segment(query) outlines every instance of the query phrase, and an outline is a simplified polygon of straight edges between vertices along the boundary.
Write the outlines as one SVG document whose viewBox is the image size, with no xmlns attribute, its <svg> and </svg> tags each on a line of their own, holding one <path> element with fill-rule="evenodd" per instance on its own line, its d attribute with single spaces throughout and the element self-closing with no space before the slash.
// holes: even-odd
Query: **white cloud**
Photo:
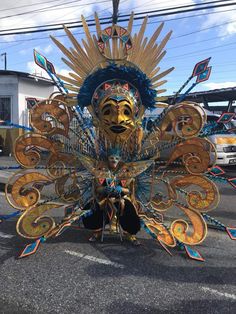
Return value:
<svg viewBox="0 0 236 314">
<path fill-rule="evenodd" d="M 235 14 L 236 14 L 234 10 L 231 10 L 227 12 L 222 12 L 208 15 L 207 19 L 203 22 L 202 27 L 203 28 L 205 28 L 213 26 L 220 24 L 226 24 L 216 28 L 219 35 L 223 38 L 232 35 L 236 33 L 236 27 Z M 216 12 L 222 10 L 222 8 L 218 8 L 220 9 L 214 9 L 213 12 Z"/>
<path fill-rule="evenodd" d="M 27 62 L 27 71 L 31 74 L 32 74 L 43 77 L 47 78 L 51 79 L 50 78 L 46 71 L 45 71 L 36 64 L 35 63 L 34 61 L 31 61 Z"/>
<path fill-rule="evenodd" d="M 14 35 L 4 35 L 6 36 L 2 36 L 1 39 L 2 40 L 8 42 L 6 43 L 14 42 L 16 36 Z"/>
<path fill-rule="evenodd" d="M 236 87 L 236 81 L 230 81 L 226 82 L 220 82 L 222 83 L 218 82 L 218 83 L 211 82 L 203 84 L 204 87 L 211 89 L 216 89 L 225 88 L 232 87 Z"/>
<path fill-rule="evenodd" d="M 43 77 L 47 78 L 51 79 L 50 78 L 46 71 L 45 71 L 41 68 L 33 61 L 29 61 L 28 63 L 27 61 L 27 70 L 30 74 L 34 74 Z M 64 76 L 70 77 L 69 74 L 70 71 L 71 73 L 71 70 L 63 69 L 65 68 L 60 68 L 56 67 L 55 70 L 57 71 L 55 72 Z"/>
<path fill-rule="evenodd" d="M 41 46 L 36 46 L 33 48 L 42 54 L 45 55 L 49 54 L 53 51 L 53 47 L 52 44 L 49 44 L 43 47 Z M 29 47 L 25 49 L 22 49 L 18 52 L 22 55 L 25 55 L 29 53 L 32 53 L 33 55 L 33 51 L 32 47 Z"/>
<path fill-rule="evenodd" d="M 70 77 L 69 74 L 69 72 L 73 72 L 71 70 L 63 69 L 59 69 L 61 70 L 56 69 L 56 73 L 57 73 L 64 76 L 69 77 Z"/>
<path fill-rule="evenodd" d="M 42 52 L 46 54 L 50 54 L 52 52 L 53 48 L 54 47 L 50 44 L 48 45 L 42 49 Z"/>
</svg>

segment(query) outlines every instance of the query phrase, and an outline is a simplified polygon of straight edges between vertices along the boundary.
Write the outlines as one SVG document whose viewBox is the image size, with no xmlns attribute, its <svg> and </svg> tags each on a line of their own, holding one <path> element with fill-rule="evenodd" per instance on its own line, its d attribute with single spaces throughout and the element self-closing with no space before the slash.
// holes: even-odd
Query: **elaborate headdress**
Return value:
<svg viewBox="0 0 236 314">
<path fill-rule="evenodd" d="M 163 23 L 160 25 L 149 40 L 144 35 L 145 30 L 148 18 L 145 18 L 139 31 L 131 37 L 133 21 L 133 14 L 131 15 L 127 29 L 116 25 L 109 27 L 102 31 L 98 17 L 95 13 L 97 36 L 91 35 L 84 17 L 81 17 L 87 40 L 82 40 L 83 48 L 78 42 L 69 30 L 65 27 L 65 31 L 74 47 L 68 49 L 56 39 L 52 37 L 53 41 L 57 45 L 67 58 L 61 58 L 73 71 L 69 73 L 70 77 L 61 76 L 59 77 L 70 84 L 64 86 L 70 90 L 78 92 L 78 102 L 79 106 L 84 107 L 89 106 L 93 101 L 93 96 L 95 91 L 98 86 L 110 80 L 124 80 L 132 85 L 139 91 L 142 103 L 145 108 L 153 108 L 158 100 L 158 95 L 166 91 L 160 88 L 167 81 L 161 79 L 174 69 L 173 67 L 163 72 L 160 71 L 159 63 L 166 54 L 164 48 L 170 37 L 172 32 L 169 32 L 159 44 L 155 44 L 163 27 Z"/>
</svg>

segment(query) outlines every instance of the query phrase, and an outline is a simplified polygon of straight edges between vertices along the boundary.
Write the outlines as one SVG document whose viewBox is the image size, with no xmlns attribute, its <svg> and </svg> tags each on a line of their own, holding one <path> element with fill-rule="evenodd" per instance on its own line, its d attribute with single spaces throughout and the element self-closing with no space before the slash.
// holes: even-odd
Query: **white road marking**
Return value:
<svg viewBox="0 0 236 314">
<path fill-rule="evenodd" d="M 0 231 L 0 237 L 5 238 L 13 238 L 14 236 L 15 235 L 7 234 L 5 233 Z"/>
<path fill-rule="evenodd" d="M 201 289 L 205 292 L 209 292 L 215 295 L 220 296 L 231 299 L 236 300 L 236 295 L 227 293 L 220 292 L 216 290 L 206 287 L 201 287 Z"/>
<path fill-rule="evenodd" d="M 84 259 L 99 263 L 101 264 L 113 266 L 114 267 L 123 269 L 124 267 L 124 265 L 116 263 L 106 259 L 103 259 L 92 256 L 77 252 L 68 250 L 65 250 L 64 252 L 73 256 L 79 257 Z"/>
</svg>

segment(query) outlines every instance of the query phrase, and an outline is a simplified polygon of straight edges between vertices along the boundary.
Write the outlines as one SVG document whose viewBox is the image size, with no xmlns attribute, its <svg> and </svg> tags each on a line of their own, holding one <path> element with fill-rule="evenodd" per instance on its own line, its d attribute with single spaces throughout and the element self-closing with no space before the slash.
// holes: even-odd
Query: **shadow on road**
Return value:
<svg viewBox="0 0 236 314">
<path fill-rule="evenodd" d="M 222 314 L 223 313 L 233 313 L 233 310 L 235 310 L 236 302 L 231 302 L 224 300 L 210 299 L 212 300 L 182 300 L 177 303 L 172 303 L 165 309 L 161 309 L 156 306 L 156 307 L 141 305 L 136 304 L 122 300 L 114 302 L 107 307 L 107 313 L 111 313 L 116 314 L 124 313 L 129 314 L 150 313 L 154 314 L 155 313 L 161 314 L 184 313 L 198 314 L 203 313 L 214 313 L 214 314 L 218 313 Z M 185 311 L 188 309 L 188 312 Z"/>
</svg>

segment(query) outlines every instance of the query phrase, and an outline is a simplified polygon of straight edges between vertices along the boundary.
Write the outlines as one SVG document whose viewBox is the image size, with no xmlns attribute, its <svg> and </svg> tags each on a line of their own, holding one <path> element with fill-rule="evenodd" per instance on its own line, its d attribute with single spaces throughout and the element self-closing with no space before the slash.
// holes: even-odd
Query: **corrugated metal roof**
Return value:
<svg viewBox="0 0 236 314">
<path fill-rule="evenodd" d="M 15 75 L 23 78 L 27 78 L 33 80 L 37 80 L 37 81 L 46 83 L 50 85 L 55 85 L 55 83 L 51 80 L 44 77 L 39 76 L 27 73 L 28 72 L 24 72 L 9 70 L 0 70 L 0 76 L 9 75 Z"/>
<path fill-rule="evenodd" d="M 225 88 L 210 90 L 206 91 L 202 91 L 190 93 L 186 96 L 185 100 L 195 101 L 199 102 L 203 102 L 205 100 L 209 102 L 227 101 L 231 101 L 236 100 L 236 85 L 235 87 Z M 170 95 L 172 96 L 166 96 L 168 97 L 168 101 L 166 102 L 170 102 L 174 95 Z"/>
</svg>

